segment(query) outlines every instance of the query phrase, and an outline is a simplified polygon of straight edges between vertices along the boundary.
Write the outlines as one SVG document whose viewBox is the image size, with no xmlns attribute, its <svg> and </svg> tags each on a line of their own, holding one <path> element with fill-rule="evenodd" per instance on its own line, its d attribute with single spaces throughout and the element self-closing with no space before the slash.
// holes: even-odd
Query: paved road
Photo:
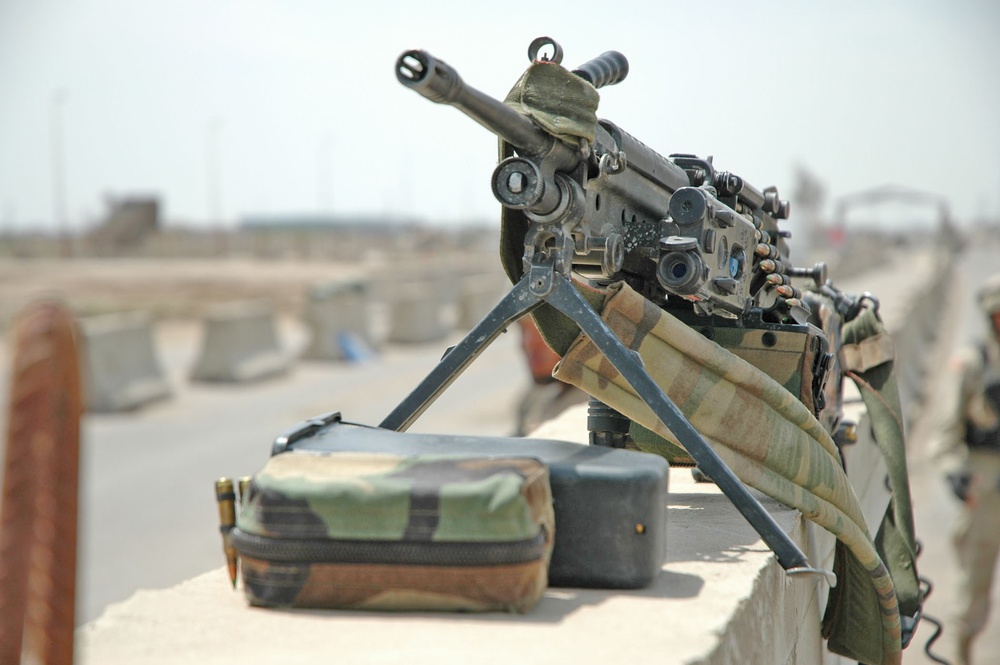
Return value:
<svg viewBox="0 0 1000 665">
<path fill-rule="evenodd" d="M 256 384 L 233 386 L 189 383 L 184 375 L 192 365 L 198 341 L 196 328 L 185 326 L 158 331 L 163 357 L 178 393 L 169 401 L 153 405 L 135 414 L 86 416 L 82 454 L 80 583 L 79 624 L 96 618 L 108 604 L 128 598 L 136 589 L 168 587 L 223 564 L 212 482 L 216 477 L 249 475 L 260 467 L 268 455 L 273 437 L 300 421 L 336 409 L 351 421 L 376 424 L 424 377 L 446 347 L 446 342 L 386 348 L 377 361 L 355 365 L 336 363 L 297 363 L 291 375 Z M 413 430 L 495 435 L 511 434 L 516 393 L 527 385 L 529 375 L 519 354 L 516 330 L 499 338 L 414 425 Z M 299 346 L 303 331 L 286 327 L 284 337 L 289 347 Z"/>
</svg>

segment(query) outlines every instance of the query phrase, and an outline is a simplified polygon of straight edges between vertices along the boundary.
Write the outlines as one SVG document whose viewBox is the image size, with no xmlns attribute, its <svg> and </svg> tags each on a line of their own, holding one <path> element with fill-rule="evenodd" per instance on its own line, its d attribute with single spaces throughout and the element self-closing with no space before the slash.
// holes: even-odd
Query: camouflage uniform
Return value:
<svg viewBox="0 0 1000 665">
<path fill-rule="evenodd" d="M 1000 273 L 986 282 L 978 294 L 979 305 L 988 317 L 991 332 L 982 342 L 963 350 L 952 363 L 953 385 L 945 402 L 938 445 L 945 472 L 954 493 L 964 503 L 954 534 L 954 542 L 961 567 L 960 605 L 957 620 L 958 663 L 968 663 L 971 641 L 986 625 L 994 569 L 1000 546 Z"/>
</svg>

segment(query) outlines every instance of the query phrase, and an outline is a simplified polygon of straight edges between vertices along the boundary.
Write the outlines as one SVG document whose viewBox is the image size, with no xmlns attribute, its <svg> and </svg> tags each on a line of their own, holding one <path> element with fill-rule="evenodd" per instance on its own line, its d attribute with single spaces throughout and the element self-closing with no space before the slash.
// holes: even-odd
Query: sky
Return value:
<svg viewBox="0 0 1000 665">
<path fill-rule="evenodd" d="M 821 181 L 826 195 L 821 213 L 832 217 L 839 198 L 888 184 L 946 197 L 959 224 L 1000 216 L 1000 4 L 992 0 L 885 0 L 715 2 L 615 0 L 532 3 L 478 3 L 467 0 L 331 2 L 327 0 L 0 0 L 0 231 L 85 229 L 102 218 L 112 199 L 156 195 L 166 225 L 230 226 L 251 215 L 384 215 L 444 224 L 498 221 L 500 211 L 488 185 L 496 160 L 496 138 L 455 109 L 433 104 L 396 82 L 393 64 L 405 49 L 422 48 L 455 67 L 468 85 L 501 99 L 528 65 L 527 44 L 543 34 L 561 43 L 570 68 L 608 50 L 620 50 L 630 61 L 630 76 L 617 86 L 603 88 L 598 113 L 664 155 L 681 152 L 713 157 L 718 168 L 735 172 L 761 189 L 774 184 L 788 198 L 802 169 Z M 850 213 L 899 220 L 938 214 L 916 205 L 890 204 Z"/>
</svg>

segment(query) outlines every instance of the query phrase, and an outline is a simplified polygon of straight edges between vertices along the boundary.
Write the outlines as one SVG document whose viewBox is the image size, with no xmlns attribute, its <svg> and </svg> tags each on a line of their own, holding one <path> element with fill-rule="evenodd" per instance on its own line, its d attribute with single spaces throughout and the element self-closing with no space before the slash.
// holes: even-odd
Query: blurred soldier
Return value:
<svg viewBox="0 0 1000 665">
<path fill-rule="evenodd" d="M 987 280 L 978 293 L 978 304 L 987 316 L 990 333 L 982 341 L 964 350 L 952 363 L 954 386 L 944 404 L 941 436 L 938 442 L 946 476 L 953 492 L 962 502 L 962 511 L 953 537 L 961 569 L 961 583 L 956 635 L 959 665 L 968 665 L 971 642 L 986 624 L 994 569 L 1000 545 L 1000 273 Z"/>
</svg>

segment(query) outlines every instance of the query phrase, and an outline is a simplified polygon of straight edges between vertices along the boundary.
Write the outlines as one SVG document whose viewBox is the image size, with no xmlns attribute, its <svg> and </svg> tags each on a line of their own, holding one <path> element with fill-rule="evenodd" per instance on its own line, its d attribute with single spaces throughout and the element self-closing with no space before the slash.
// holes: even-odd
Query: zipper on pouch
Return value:
<svg viewBox="0 0 1000 665">
<path fill-rule="evenodd" d="M 527 540 L 495 542 L 444 542 L 434 541 L 420 542 L 275 538 L 251 534 L 234 527 L 232 531 L 233 544 L 241 556 L 273 562 L 302 563 L 355 563 L 409 565 L 470 566 L 507 565 L 537 561 L 543 557 L 546 538 L 544 529 L 535 537 Z"/>
</svg>

